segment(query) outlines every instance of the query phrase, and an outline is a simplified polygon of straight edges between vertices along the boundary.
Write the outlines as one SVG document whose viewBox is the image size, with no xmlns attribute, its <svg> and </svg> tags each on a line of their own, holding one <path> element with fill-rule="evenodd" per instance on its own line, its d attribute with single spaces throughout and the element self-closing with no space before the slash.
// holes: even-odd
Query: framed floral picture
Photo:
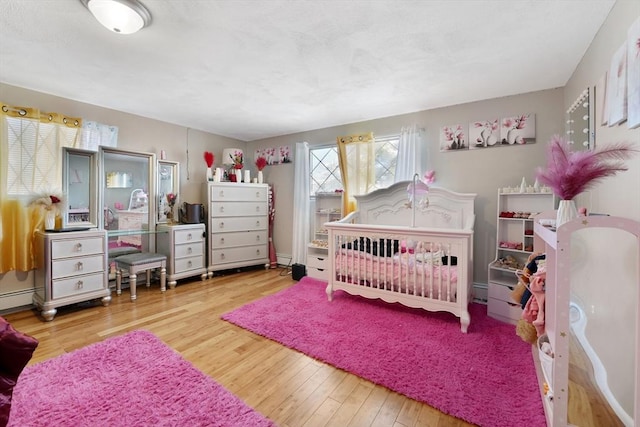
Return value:
<svg viewBox="0 0 640 427">
<path fill-rule="evenodd" d="M 616 52 L 612 59 L 608 75 L 607 88 L 607 93 L 608 125 L 609 127 L 617 125 L 623 122 L 627 117 L 627 56 L 626 51 L 627 45 L 625 42 Z"/>
<path fill-rule="evenodd" d="M 535 142 L 535 115 L 527 113 L 515 116 L 503 118 L 500 125 L 500 145 L 529 144 Z"/>
<path fill-rule="evenodd" d="M 469 149 L 478 149 L 496 146 L 499 140 L 499 126 L 500 120 L 496 118 L 494 119 L 474 121 L 469 124 Z"/>
<path fill-rule="evenodd" d="M 456 125 L 443 126 L 440 131 L 440 151 L 447 151 L 464 150 L 468 149 L 468 144 L 465 133 L 461 124 L 454 124 Z"/>
<path fill-rule="evenodd" d="M 254 155 L 254 160 L 260 157 L 264 157 L 267 161 L 267 165 L 277 165 L 281 164 L 292 163 L 291 150 L 291 146 L 281 146 L 279 147 L 274 147 L 259 149 L 255 150 Z"/>
</svg>

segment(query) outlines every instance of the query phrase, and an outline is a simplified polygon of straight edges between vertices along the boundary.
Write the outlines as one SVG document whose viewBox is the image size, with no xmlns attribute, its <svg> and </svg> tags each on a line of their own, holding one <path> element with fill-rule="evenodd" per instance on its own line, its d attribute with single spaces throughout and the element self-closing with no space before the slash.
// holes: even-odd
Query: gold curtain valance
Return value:
<svg viewBox="0 0 640 427">
<path fill-rule="evenodd" d="M 41 122 L 46 123 L 54 123 L 66 126 L 72 128 L 80 128 L 82 125 L 82 119 L 78 118 L 68 117 L 59 113 L 52 113 L 40 112 L 40 110 L 36 108 L 13 106 L 3 103 L 2 103 L 1 114 L 6 115 L 11 117 L 37 119 Z"/>
<path fill-rule="evenodd" d="M 362 142 L 369 142 L 374 139 L 373 132 L 371 132 L 364 134 L 354 134 L 345 136 L 341 136 L 337 138 L 337 144 L 347 144 L 357 142 L 357 143 Z"/>
</svg>

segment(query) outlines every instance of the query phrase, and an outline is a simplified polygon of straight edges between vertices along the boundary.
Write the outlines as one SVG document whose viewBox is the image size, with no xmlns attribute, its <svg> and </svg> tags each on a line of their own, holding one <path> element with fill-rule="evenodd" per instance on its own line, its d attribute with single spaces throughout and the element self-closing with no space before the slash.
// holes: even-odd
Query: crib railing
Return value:
<svg viewBox="0 0 640 427">
<path fill-rule="evenodd" d="M 374 226 L 339 223 L 326 223 L 329 234 L 329 255 L 331 266 L 328 293 L 335 287 L 363 287 L 357 292 L 365 296 L 384 298 L 371 292 L 382 292 L 394 294 L 406 298 L 435 300 L 444 303 L 453 303 L 461 296 L 466 302 L 470 289 L 469 283 L 471 233 L 460 230 L 444 230 L 387 226 Z"/>
</svg>

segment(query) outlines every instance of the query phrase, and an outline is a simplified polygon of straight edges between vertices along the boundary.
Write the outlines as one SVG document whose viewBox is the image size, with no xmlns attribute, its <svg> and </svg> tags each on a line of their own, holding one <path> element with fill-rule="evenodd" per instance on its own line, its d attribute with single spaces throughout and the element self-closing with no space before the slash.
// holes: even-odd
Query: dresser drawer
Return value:
<svg viewBox="0 0 640 427">
<path fill-rule="evenodd" d="M 175 246 L 174 251 L 174 258 L 180 258 L 196 256 L 202 256 L 204 252 L 204 245 L 201 241 L 200 243 L 186 244 L 179 245 Z"/>
<path fill-rule="evenodd" d="M 89 275 L 81 275 L 73 278 L 54 280 L 52 283 L 52 297 L 53 299 L 71 296 L 100 290 L 104 288 L 104 272 L 100 272 Z"/>
<path fill-rule="evenodd" d="M 51 275 L 52 279 L 87 274 L 97 272 L 103 272 L 106 267 L 103 253 L 98 255 L 65 259 L 53 260 L 51 267 Z"/>
<path fill-rule="evenodd" d="M 214 234 L 221 232 L 247 231 L 262 230 L 266 230 L 268 226 L 268 217 L 263 216 L 261 217 L 246 217 L 212 218 L 210 221 L 211 227 L 210 232 Z"/>
<path fill-rule="evenodd" d="M 328 256 L 308 255 L 307 258 L 307 267 L 316 268 L 327 270 L 329 269 L 329 267 Z"/>
<path fill-rule="evenodd" d="M 258 245 L 268 243 L 268 235 L 266 230 L 261 231 L 249 231 L 225 233 L 217 233 L 212 236 L 212 249 L 228 248 L 241 246 Z"/>
<path fill-rule="evenodd" d="M 209 211 L 211 217 L 226 217 L 249 216 L 264 216 L 268 214 L 268 205 L 266 201 L 232 202 L 224 201 L 226 202 L 212 202 Z"/>
<path fill-rule="evenodd" d="M 218 264 L 241 262 L 257 259 L 268 258 L 268 247 L 266 244 L 260 245 L 241 247 L 221 249 L 212 249 L 211 254 L 212 260 L 214 265 L 220 263 Z"/>
<path fill-rule="evenodd" d="M 515 324 L 521 318 L 522 314 L 522 310 L 519 304 L 496 299 L 489 297 L 487 305 L 488 305 L 487 311 L 489 316 L 496 318 L 496 319 Z"/>
<path fill-rule="evenodd" d="M 221 186 L 212 185 L 210 188 L 210 201 L 267 201 L 268 193 L 268 187 L 265 185 L 245 186 L 238 185 L 234 189 L 234 185 L 219 185 Z"/>
<path fill-rule="evenodd" d="M 327 269 L 312 267 L 307 266 L 307 276 L 311 277 L 312 278 L 324 281 L 328 281 L 329 277 L 329 270 Z"/>
<path fill-rule="evenodd" d="M 203 229 L 186 229 L 184 230 L 179 230 L 175 231 L 175 244 L 177 245 L 185 243 L 200 242 L 204 241 Z"/>
<path fill-rule="evenodd" d="M 205 267 L 204 258 L 203 256 L 194 256 L 192 257 L 176 259 L 175 262 L 175 270 L 173 274 L 181 273 L 187 271 L 197 269 L 201 269 Z"/>
<path fill-rule="evenodd" d="M 94 237 L 96 238 L 70 239 L 53 240 L 51 243 L 51 255 L 52 259 L 56 259 L 81 256 L 84 255 L 99 254 L 104 253 L 105 249 L 104 245 L 106 241 L 101 237 Z"/>
</svg>

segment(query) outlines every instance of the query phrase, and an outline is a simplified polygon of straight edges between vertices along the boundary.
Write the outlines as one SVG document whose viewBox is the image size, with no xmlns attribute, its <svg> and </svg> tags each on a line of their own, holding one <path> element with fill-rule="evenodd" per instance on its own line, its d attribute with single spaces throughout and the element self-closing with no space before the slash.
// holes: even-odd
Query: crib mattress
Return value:
<svg viewBox="0 0 640 427">
<path fill-rule="evenodd" d="M 362 251 L 343 248 L 336 252 L 335 267 L 336 279 L 344 282 L 369 286 L 412 295 L 447 301 L 456 301 L 458 267 L 454 265 L 444 265 L 441 261 L 441 253 L 396 253 L 392 256 L 378 256 Z"/>
</svg>

